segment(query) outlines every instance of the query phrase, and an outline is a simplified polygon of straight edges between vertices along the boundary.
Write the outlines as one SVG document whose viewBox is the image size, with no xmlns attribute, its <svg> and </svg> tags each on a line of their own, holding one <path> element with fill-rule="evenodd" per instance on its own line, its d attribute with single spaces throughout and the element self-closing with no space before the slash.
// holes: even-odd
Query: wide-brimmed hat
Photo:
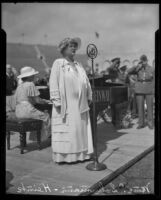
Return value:
<svg viewBox="0 0 161 200">
<path fill-rule="evenodd" d="M 76 43 L 77 45 L 77 49 L 79 49 L 81 45 L 81 39 L 79 38 L 66 38 L 64 39 L 60 42 L 58 46 L 58 50 L 62 53 L 63 49 L 67 47 L 70 43 Z"/>
<path fill-rule="evenodd" d="M 20 74 L 21 73 L 19 76 L 16 77 L 19 78 L 29 77 L 37 74 L 40 73 L 33 68 L 29 66 L 24 66 L 26 67 L 21 68 Z"/>
<path fill-rule="evenodd" d="M 142 55 L 141 57 L 140 55 L 140 61 L 148 61 L 148 59 L 146 55 Z"/>
</svg>

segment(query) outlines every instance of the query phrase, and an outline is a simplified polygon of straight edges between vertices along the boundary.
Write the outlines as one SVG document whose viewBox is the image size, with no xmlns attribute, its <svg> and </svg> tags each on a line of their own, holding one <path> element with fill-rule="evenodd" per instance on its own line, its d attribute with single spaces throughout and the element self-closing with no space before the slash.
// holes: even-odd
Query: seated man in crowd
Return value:
<svg viewBox="0 0 161 200">
<path fill-rule="evenodd" d="M 12 69 L 12 66 L 8 64 L 6 66 L 6 96 L 8 96 L 12 95 L 15 90 L 17 87 L 17 81 Z"/>
<path fill-rule="evenodd" d="M 16 90 L 17 86 L 17 76 L 16 78 L 14 72 L 13 74 L 12 66 L 8 64 L 6 66 L 6 113 L 7 117 L 12 115 L 15 109 L 15 105 L 14 92 Z"/>
</svg>

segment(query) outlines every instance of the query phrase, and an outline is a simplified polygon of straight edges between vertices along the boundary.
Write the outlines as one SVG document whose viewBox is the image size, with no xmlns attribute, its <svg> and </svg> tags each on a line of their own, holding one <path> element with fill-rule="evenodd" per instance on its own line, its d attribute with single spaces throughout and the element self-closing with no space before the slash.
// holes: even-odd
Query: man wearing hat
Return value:
<svg viewBox="0 0 161 200">
<path fill-rule="evenodd" d="M 112 83 L 113 82 L 117 82 L 116 81 L 118 77 L 120 62 L 120 58 L 117 57 L 111 60 L 112 63 L 110 67 L 108 68 L 108 72 L 111 78 Z"/>
<path fill-rule="evenodd" d="M 144 103 L 146 99 L 147 109 L 147 123 L 149 128 L 152 129 L 153 129 L 153 105 L 154 87 L 153 81 L 154 79 L 154 71 L 152 67 L 148 64 L 148 60 L 146 55 L 142 55 L 140 58 L 140 63 L 139 61 L 138 65 L 133 67 L 128 70 L 128 74 L 136 74 L 137 76 L 137 80 L 135 86 L 135 91 L 137 103 L 139 119 L 139 124 L 137 128 L 138 129 L 143 128 L 145 127 L 145 123 L 144 116 L 145 115 L 144 108 Z"/>
</svg>

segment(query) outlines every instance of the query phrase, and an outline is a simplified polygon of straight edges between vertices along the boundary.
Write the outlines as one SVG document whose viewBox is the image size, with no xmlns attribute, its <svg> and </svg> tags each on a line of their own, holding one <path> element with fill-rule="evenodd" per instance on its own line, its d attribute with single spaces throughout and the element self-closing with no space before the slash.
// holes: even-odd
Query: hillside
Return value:
<svg viewBox="0 0 161 200">
<path fill-rule="evenodd" d="M 60 53 L 57 51 L 57 47 L 56 46 L 52 46 L 38 45 L 37 46 L 40 52 L 41 53 L 36 52 L 35 45 L 26 44 L 22 44 L 8 43 L 7 46 L 7 57 L 6 62 L 9 64 L 13 65 L 18 71 L 24 66 L 29 66 L 33 67 L 40 72 L 40 76 L 43 76 L 45 72 L 45 68 L 44 64 L 40 58 L 40 55 L 45 57 L 46 64 L 51 68 L 52 64 L 54 61 L 56 59 L 61 57 Z M 82 63 L 85 68 L 88 65 L 87 62 L 88 59 L 86 55 L 81 54 L 77 54 L 75 59 Z"/>
</svg>

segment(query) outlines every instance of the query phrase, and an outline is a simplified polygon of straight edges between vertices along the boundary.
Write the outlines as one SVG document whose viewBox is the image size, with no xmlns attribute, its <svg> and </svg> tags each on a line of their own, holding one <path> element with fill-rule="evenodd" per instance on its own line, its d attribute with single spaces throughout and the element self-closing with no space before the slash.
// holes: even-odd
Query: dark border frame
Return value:
<svg viewBox="0 0 161 200">
<path fill-rule="evenodd" d="M 159 30 L 156 31 L 155 36 L 155 61 L 156 65 L 155 70 L 156 79 L 155 84 L 155 136 L 155 191 L 154 195 L 129 195 L 119 196 L 121 195 L 113 196 L 99 196 L 99 198 L 108 198 L 113 199 L 118 198 L 118 199 L 122 197 L 124 199 L 138 198 L 143 199 L 158 199 L 161 197 L 160 190 L 161 185 L 160 182 L 161 179 L 160 174 L 161 169 L 160 162 L 160 91 L 160 54 L 160 20 L 159 22 Z M 50 198 L 53 199 L 53 198 L 52 194 L 51 196 L 47 195 L 22 195 L 10 194 L 6 194 L 5 181 L 5 174 L 6 168 L 5 164 L 6 146 L 6 142 L 5 119 L 5 91 L 3 86 L 5 86 L 5 82 L 6 50 L 6 34 L 1 28 L 1 41 L 0 45 L 1 49 L 1 53 L 2 57 L 0 71 L 1 69 L 0 88 L 0 97 L 1 102 L 0 111 L 1 116 L 0 121 L 3 125 L 3 128 L 1 128 L 1 132 L 0 137 L 1 135 L 0 143 L 1 141 L 0 148 L 0 157 L 1 177 L 0 182 L 1 180 L 0 196 L 1 194 L 2 199 L 20 199 L 24 198 L 29 199 L 33 197 L 38 199 L 42 198 L 46 199 Z M 159 0 L 153 1 L 148 0 L 144 1 L 138 1 L 140 0 L 132 1 L 128 0 L 116 1 L 104 1 L 92 2 L 87 0 L 87 1 L 51 1 L 15 1 L 5 0 L 7 1 L 2 1 L 2 3 L 116 3 L 145 4 L 159 4 L 159 20 L 160 18 L 160 4 Z M 65 196 L 65 198 L 77 198 L 74 196 Z M 60 198 L 64 198 L 64 196 L 53 196 Z M 98 196 L 92 196 L 89 198 L 94 198 Z"/>
</svg>

